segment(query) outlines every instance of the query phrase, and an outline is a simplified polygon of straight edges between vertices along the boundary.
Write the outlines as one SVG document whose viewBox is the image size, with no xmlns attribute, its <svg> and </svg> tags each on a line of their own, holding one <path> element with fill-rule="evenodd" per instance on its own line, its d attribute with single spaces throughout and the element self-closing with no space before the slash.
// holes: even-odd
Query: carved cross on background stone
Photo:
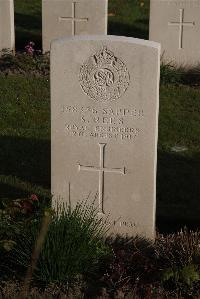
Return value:
<svg viewBox="0 0 200 299">
<path fill-rule="evenodd" d="M 76 22 L 88 22 L 88 18 L 76 18 L 76 4 L 77 4 L 76 2 L 72 2 L 72 16 L 70 17 L 59 17 L 59 20 L 62 21 L 71 21 L 72 27 L 72 36 L 75 36 L 76 34 Z"/>
<path fill-rule="evenodd" d="M 188 26 L 190 27 L 195 25 L 195 22 L 184 22 L 184 9 L 182 8 L 178 11 L 180 11 L 180 21 L 178 22 L 169 22 L 168 25 L 171 26 L 179 26 L 179 49 L 183 49 L 183 30 L 184 26 Z"/>
<path fill-rule="evenodd" d="M 113 173 L 125 175 L 125 167 L 121 168 L 106 168 L 104 165 L 105 153 L 104 148 L 105 150 L 106 144 L 104 143 L 99 143 L 100 151 L 100 156 L 99 167 L 91 166 L 78 165 L 79 169 L 79 171 L 84 170 L 82 171 L 87 171 L 98 172 L 99 174 L 99 189 L 98 193 L 99 197 L 99 214 L 104 214 L 103 202 L 104 198 L 104 174 L 105 172 L 109 173 Z"/>
</svg>

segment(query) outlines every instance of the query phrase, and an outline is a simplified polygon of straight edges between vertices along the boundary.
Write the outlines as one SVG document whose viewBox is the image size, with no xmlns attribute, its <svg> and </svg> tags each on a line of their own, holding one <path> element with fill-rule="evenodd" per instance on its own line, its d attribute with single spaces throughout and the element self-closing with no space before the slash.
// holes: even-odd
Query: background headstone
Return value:
<svg viewBox="0 0 200 299">
<path fill-rule="evenodd" d="M 82 35 L 86 35 L 107 34 L 107 0 L 81 0 L 77 1 L 73 0 L 42 0 L 42 17 L 43 39 L 43 52 L 46 52 L 50 50 L 50 44 L 52 40 L 58 38 L 68 36 Z"/>
<path fill-rule="evenodd" d="M 172 62 L 178 65 L 192 66 L 198 64 L 200 61 L 200 38 L 199 40 L 200 32 L 200 0 L 151 0 L 150 5 L 150 30 L 149 39 L 157 42 L 161 43 L 161 52 L 163 56 L 163 60 L 166 62 Z"/>
<path fill-rule="evenodd" d="M 6 49 L 10 51 L 14 51 L 15 49 L 15 39 L 14 20 L 14 5 L 13 0 L 0 0 L 0 51 L 3 51 L 1 50 Z M 0 54 L 1 56 L 1 52 Z"/>
<path fill-rule="evenodd" d="M 72 205 L 87 198 L 89 202 L 95 201 L 99 214 L 103 216 L 109 216 L 112 227 L 111 232 L 132 235 L 137 233 L 153 239 L 155 226 L 156 182 L 156 162 L 158 118 L 159 77 L 160 46 L 156 43 L 130 38 L 110 36 L 89 36 L 62 39 L 53 42 L 51 52 L 51 74 L 52 152 L 52 192 L 55 201 L 69 201 Z"/>
</svg>

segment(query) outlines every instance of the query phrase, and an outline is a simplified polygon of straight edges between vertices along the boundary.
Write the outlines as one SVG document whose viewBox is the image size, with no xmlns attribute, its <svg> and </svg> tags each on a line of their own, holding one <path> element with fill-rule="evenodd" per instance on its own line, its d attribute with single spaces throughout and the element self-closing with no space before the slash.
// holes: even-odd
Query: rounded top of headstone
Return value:
<svg viewBox="0 0 200 299">
<path fill-rule="evenodd" d="M 160 50 L 161 46 L 160 43 L 159 43 L 152 41 L 141 39 L 129 37 L 120 36 L 108 35 L 82 35 L 80 36 L 65 37 L 61 38 L 55 39 L 51 42 L 51 48 L 52 48 L 58 44 L 62 44 L 67 42 L 69 41 L 73 42 L 80 41 L 105 41 L 130 43 L 142 46 L 144 46 L 157 49 Z"/>
</svg>

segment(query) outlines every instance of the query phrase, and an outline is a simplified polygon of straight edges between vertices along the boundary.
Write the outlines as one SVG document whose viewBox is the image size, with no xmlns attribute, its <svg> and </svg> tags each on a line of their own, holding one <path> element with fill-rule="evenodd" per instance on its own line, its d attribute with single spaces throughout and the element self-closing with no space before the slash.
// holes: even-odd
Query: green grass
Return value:
<svg viewBox="0 0 200 299">
<path fill-rule="evenodd" d="M 200 130 L 199 114 L 200 110 L 200 89 L 198 82 L 196 75 L 185 76 L 168 68 L 162 68 L 162 82 L 160 92 L 159 141 L 158 150 L 157 199 L 157 226 L 161 231 L 172 230 L 185 225 L 196 227 L 199 221 L 200 207 L 198 202 L 200 194 L 199 180 L 200 174 L 200 146 L 199 142 Z M 7 197 L 14 198 L 35 192 L 44 196 L 50 191 L 50 101 L 48 76 L 40 74 L 38 68 L 42 62 L 38 61 L 35 65 L 30 65 L 30 71 L 25 66 L 25 72 L 13 74 L 4 71 L 0 76 L 0 197 Z M 144 38 L 148 38 L 148 23 L 149 1 L 129 0 L 109 0 L 109 34 L 123 35 Z M 33 40 L 39 49 L 41 45 L 41 0 L 15 0 L 15 10 L 17 49 L 23 49 L 27 42 Z M 184 152 L 174 152 L 173 147 L 186 147 Z M 21 62 L 20 70 L 23 69 L 23 60 Z M 32 69 L 37 68 L 36 75 Z M 26 60 L 26 65 L 32 62 Z"/>
<path fill-rule="evenodd" d="M 129 36 L 139 38 L 148 39 L 149 21 L 149 0 L 113 0 L 109 2 L 109 13 L 108 34 L 114 35 Z"/>
<path fill-rule="evenodd" d="M 149 0 L 109 0 L 109 12 L 110 14 L 109 19 L 108 30 L 108 34 L 114 35 L 131 36 L 138 38 L 143 38 L 148 39 L 148 27 L 149 19 L 148 21 L 149 7 Z M 42 24 L 41 17 L 41 0 L 15 0 L 15 15 L 16 37 L 16 43 L 17 49 L 24 49 L 24 46 L 30 41 L 34 41 L 37 48 L 41 49 L 42 39 L 41 28 Z"/>
<path fill-rule="evenodd" d="M 0 120 L 0 166 L 0 197 L 6 197 L 10 196 L 16 198 L 16 196 L 24 195 L 28 192 L 44 188 L 46 194 L 46 189 L 50 189 L 50 116 L 49 93 L 49 82 L 48 77 L 42 78 L 38 78 L 29 76 L 17 75 L 8 75 L 10 76 L 0 75 L 0 109 L 1 113 Z M 23 186 L 27 186 L 28 190 Z"/>
<path fill-rule="evenodd" d="M 94 206 L 87 206 L 86 202 L 82 204 L 77 204 L 73 210 L 69 207 L 60 207 L 58 214 L 48 216 L 41 221 L 33 221 L 24 228 L 24 233 L 16 241 L 17 245 L 13 249 L 11 259 L 14 263 L 10 266 L 17 277 L 24 277 L 31 263 L 31 258 L 33 263 L 35 262 L 32 255 L 33 248 L 36 248 L 35 256 L 39 256 L 34 274 L 37 281 L 48 283 L 68 283 L 73 279 L 77 278 L 77 275 L 87 275 L 98 270 L 101 258 L 111 255 L 110 249 L 105 245 L 105 234 L 108 228 L 107 224 L 97 216 L 97 211 Z M 36 245 L 39 238 L 44 239 L 44 245 L 39 249 Z M 18 273 L 14 272 L 18 269 Z"/>
<path fill-rule="evenodd" d="M 165 86 L 161 85 L 160 92 L 160 123 L 159 130 L 159 149 L 165 151 L 169 151 L 174 146 L 183 146 L 188 147 L 187 156 L 192 156 L 198 154 L 200 147 L 199 141 L 200 131 L 199 121 L 200 105 L 200 89 L 195 89 L 189 86 L 179 85 L 180 86 L 171 85 Z"/>
<path fill-rule="evenodd" d="M 194 227 L 198 224 L 200 212 L 199 198 L 200 194 L 199 182 L 200 172 L 200 145 L 199 141 L 200 131 L 200 124 L 199 120 L 200 110 L 200 89 L 196 89 L 191 87 L 182 85 L 178 86 L 172 85 L 164 86 L 162 85 L 160 89 L 160 106 L 159 129 L 158 160 L 157 185 L 157 221 L 160 227 L 172 229 L 176 227 L 186 225 Z M 186 151 L 178 153 L 172 151 L 173 146 L 187 147 Z"/>
<path fill-rule="evenodd" d="M 104 298 L 119 298 L 116 294 L 126 294 L 125 298 L 148 298 L 149 294 L 153 294 L 153 298 L 199 298 L 200 292 L 200 250 L 199 246 L 200 238 L 200 232 L 184 230 L 178 233 L 165 236 L 158 234 L 154 243 L 137 236 L 132 238 L 104 238 L 107 224 L 102 222 L 97 216 L 97 212 L 95 208 L 84 203 L 76 206 L 74 210 L 67 208 L 58 216 L 46 211 L 46 216 L 42 219 L 36 214 L 32 216 L 32 220 L 28 220 L 21 215 L 24 220 L 19 222 L 13 221 L 11 210 L 7 210 L 7 214 L 0 214 L 0 248 L 1 252 L 0 259 L 1 264 L 0 273 L 1 280 L 0 285 L 3 298 L 52 298 L 44 295 L 46 291 L 52 295 L 54 294 L 53 298 L 62 298 L 55 294 L 56 289 L 59 294 L 68 294 L 67 298 L 84 298 L 94 298 L 98 298 L 104 288 Z M 42 297 L 22 296 L 22 291 L 31 294 L 34 288 Z M 33 256 L 31 254 L 34 247 Z"/>
<path fill-rule="evenodd" d="M 34 41 L 36 45 L 36 47 L 41 49 L 41 41 L 42 37 L 41 30 L 42 23 L 41 12 L 41 0 L 16 0 L 14 1 L 15 5 L 15 21 L 16 33 L 15 31 L 16 37 L 16 45 L 17 49 L 24 49 L 24 46 L 30 41 Z"/>
</svg>

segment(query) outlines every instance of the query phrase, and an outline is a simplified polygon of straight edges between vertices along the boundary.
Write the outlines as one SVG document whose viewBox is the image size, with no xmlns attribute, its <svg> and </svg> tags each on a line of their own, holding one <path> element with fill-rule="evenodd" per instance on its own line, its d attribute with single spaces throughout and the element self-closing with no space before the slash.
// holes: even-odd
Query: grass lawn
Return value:
<svg viewBox="0 0 200 299">
<path fill-rule="evenodd" d="M 17 75 L 0 76 L 0 112 L 1 110 L 0 125 L 1 130 L 0 137 L 1 144 L 0 151 L 0 159 L 1 169 L 0 174 L 1 188 L 1 197 L 8 197 L 15 198 L 24 194 L 28 194 L 26 189 L 28 186 L 28 192 L 37 192 L 38 188 L 46 194 L 46 190 L 50 190 L 50 117 L 49 94 L 49 80 L 46 78 L 35 78 L 27 76 Z"/>
<path fill-rule="evenodd" d="M 25 196 L 31 193 L 36 193 L 44 197 L 50 195 L 50 107 L 49 80 L 48 76 L 34 75 L 28 73 L 21 74 L 0 74 L 0 198 L 15 198 Z M 200 206 L 198 202 L 200 195 L 199 179 L 200 175 L 200 158 L 199 149 L 200 123 L 199 119 L 200 107 L 200 87 L 180 84 L 162 84 L 160 91 L 160 107 L 159 130 L 157 189 L 157 226 L 160 231 L 174 230 L 184 226 L 197 227 L 200 213 Z M 148 38 L 148 20 L 149 2 L 140 0 L 109 0 L 109 34 Z M 41 0 L 15 0 L 16 41 L 17 49 L 22 49 L 30 41 L 34 41 L 37 48 L 41 48 Z M 180 151 L 183 147 L 184 151 Z"/>
<path fill-rule="evenodd" d="M 42 32 L 41 31 L 42 24 L 41 9 L 41 0 L 33 0 L 29 1 L 25 0 L 16 0 L 14 1 L 15 7 L 15 21 L 16 33 L 15 31 L 16 37 L 16 45 L 17 49 L 24 49 L 24 46 L 30 41 L 34 41 L 37 46 L 37 47 L 41 49 Z"/>
</svg>

